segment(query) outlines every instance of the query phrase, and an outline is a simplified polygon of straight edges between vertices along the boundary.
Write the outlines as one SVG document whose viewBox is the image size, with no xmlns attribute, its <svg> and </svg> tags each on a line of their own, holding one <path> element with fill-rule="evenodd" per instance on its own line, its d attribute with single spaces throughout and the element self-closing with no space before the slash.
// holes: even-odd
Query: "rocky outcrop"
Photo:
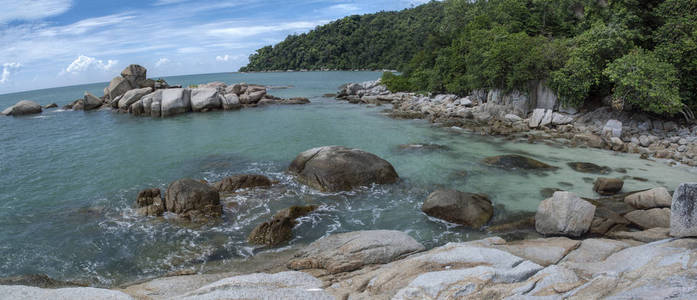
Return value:
<svg viewBox="0 0 697 300">
<path fill-rule="evenodd" d="M 165 211 L 165 204 L 162 198 L 160 189 L 156 188 L 151 188 L 140 191 L 137 197 L 136 203 L 139 208 L 138 210 L 139 214 L 149 216 L 162 216 Z"/>
<path fill-rule="evenodd" d="M 682 237 L 697 236 L 697 183 L 683 183 L 678 186 L 673 195 L 670 220 L 670 235 L 676 237 Z"/>
<path fill-rule="evenodd" d="M 437 218 L 450 222 L 471 227 L 478 228 L 486 224 L 491 218 L 493 214 L 493 207 L 487 195 L 481 194 L 466 193 L 455 190 L 437 190 L 429 195 L 423 204 L 421 210 L 428 215 Z"/>
<path fill-rule="evenodd" d="M 501 155 L 499 156 L 488 157 L 483 160 L 485 164 L 501 168 L 515 170 L 515 169 L 530 170 L 552 170 L 557 168 L 531 158 L 519 155 Z"/>
<path fill-rule="evenodd" d="M 221 109 L 222 107 L 223 100 L 217 89 L 213 88 L 196 88 L 191 90 L 191 103 L 192 111 L 197 112 L 208 111 L 212 110 Z"/>
<path fill-rule="evenodd" d="M 292 239 L 292 229 L 297 223 L 296 219 L 306 215 L 315 210 L 317 206 L 294 206 L 278 212 L 272 219 L 259 225 L 253 229 L 248 238 L 249 243 L 256 245 L 275 246 Z"/>
<path fill-rule="evenodd" d="M 535 219 L 535 227 L 538 232 L 547 235 L 564 235 L 574 237 L 578 237 L 587 232 L 591 225 L 596 208 L 593 204 L 581 199 L 573 193 L 567 192 L 555 192 L 553 196 L 541 202 L 538 207 Z"/>
<path fill-rule="evenodd" d="M 183 113 L 189 112 L 191 111 L 190 90 L 188 89 L 178 88 L 176 89 L 167 89 L 163 90 L 162 94 L 162 98 L 160 106 L 161 111 L 160 114 L 161 117 L 168 117 Z M 152 105 L 156 106 L 155 104 Z"/>
<path fill-rule="evenodd" d="M 367 265 L 378 264 L 384 264 L 425 249 L 421 244 L 403 232 L 386 230 L 372 230 L 335 234 L 322 238 L 312 243 L 299 253 L 296 258 L 289 262 L 288 267 L 295 270 L 310 269 L 323 269 L 332 274 L 351 271 L 355 270 Z"/>
<path fill-rule="evenodd" d="M 258 187 L 270 187 L 272 183 L 270 179 L 264 175 L 252 174 L 241 174 L 227 177 L 220 181 L 213 184 L 213 185 L 218 192 L 234 192 L 239 189 L 253 188 Z"/>
<path fill-rule="evenodd" d="M 104 88 L 104 94 L 105 98 L 112 101 L 121 96 L 131 89 L 136 88 L 130 84 L 128 80 L 122 77 L 114 77 L 111 81 L 108 87 Z"/>
<path fill-rule="evenodd" d="M 85 92 L 82 104 L 83 105 L 79 108 L 86 111 L 97 109 L 99 108 L 103 105 L 103 101 L 99 98 L 88 92 Z M 78 110 L 74 107 L 73 108 L 74 110 Z"/>
<path fill-rule="evenodd" d="M 129 83 L 131 87 L 136 88 L 143 87 L 145 82 L 147 78 L 147 69 L 137 64 L 132 64 L 127 67 L 121 72 L 121 76 Z"/>
<path fill-rule="evenodd" d="M 181 217 L 187 218 L 194 221 L 205 220 L 211 217 L 218 217 L 222 215 L 222 209 L 218 192 L 208 185 L 197 180 L 189 179 L 180 179 L 170 184 L 165 195 L 165 210 L 177 214 Z"/>
<path fill-rule="evenodd" d="M 622 189 L 624 182 L 622 179 L 616 178 L 610 178 L 598 177 L 594 183 L 593 190 L 597 193 L 601 195 L 613 195 L 619 193 Z"/>
<path fill-rule="evenodd" d="M 357 187 L 366 186 L 373 184 L 388 184 L 396 182 L 399 177 L 391 164 L 375 155 L 361 150 L 337 146 L 325 146 L 311 149 L 301 153 L 297 156 L 288 168 L 289 172 L 296 175 L 298 181 L 319 190 L 327 192 L 347 191 Z"/>
<path fill-rule="evenodd" d="M 37 114 L 42 112 L 42 107 L 37 103 L 33 101 L 25 100 L 21 100 L 14 105 L 2 111 L 1 115 L 12 116 L 17 116 L 26 115 Z"/>
<path fill-rule="evenodd" d="M 648 209 L 655 208 L 670 207 L 672 203 L 672 197 L 665 187 L 659 187 L 648 190 L 631 194 L 624 198 L 624 202 L 638 209 Z"/>
<path fill-rule="evenodd" d="M 127 111 L 130 106 L 137 101 L 141 100 L 142 97 L 152 92 L 152 88 L 148 87 L 145 88 L 129 90 L 117 101 L 118 108 L 123 111 Z"/>
</svg>

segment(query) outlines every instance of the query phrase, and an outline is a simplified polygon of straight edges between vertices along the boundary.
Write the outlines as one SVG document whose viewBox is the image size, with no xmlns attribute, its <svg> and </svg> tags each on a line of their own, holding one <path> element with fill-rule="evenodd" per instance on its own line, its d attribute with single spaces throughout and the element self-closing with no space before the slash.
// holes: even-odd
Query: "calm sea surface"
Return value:
<svg viewBox="0 0 697 300">
<path fill-rule="evenodd" d="M 108 111 L 78 112 L 50 109 L 38 116 L 20 117 L 0 117 L 0 277 L 42 273 L 57 279 L 82 281 L 101 286 L 110 286 L 191 268 L 206 262 L 246 258 L 265 250 L 251 246 L 244 240 L 254 226 L 269 219 L 277 211 L 292 205 L 319 205 L 318 211 L 302 219 L 294 231 L 296 237 L 286 246 L 307 243 L 331 233 L 371 229 L 394 229 L 404 231 L 429 247 L 487 236 L 486 232 L 453 226 L 427 217 L 420 210 L 423 199 L 436 188 L 447 187 L 488 194 L 495 205 L 495 219 L 518 211 L 534 211 L 541 200 L 540 189 L 555 188 L 573 191 L 582 196 L 593 197 L 591 181 L 596 175 L 578 173 L 565 166 L 569 161 L 584 161 L 614 168 L 607 176 L 644 178 L 649 181 L 625 179 L 625 191 L 664 186 L 672 191 L 680 182 L 697 180 L 695 170 L 640 159 L 636 156 L 598 150 L 557 147 L 471 135 L 455 129 L 436 128 L 421 120 L 391 120 L 380 113 L 384 108 L 352 105 L 321 96 L 326 93 L 334 93 L 342 83 L 377 79 L 380 74 L 373 72 L 309 72 L 304 73 L 210 74 L 164 78 L 171 84 L 189 85 L 214 81 L 255 83 L 289 88 L 271 90 L 271 94 L 283 97 L 303 96 L 311 99 L 312 104 L 300 106 L 272 106 L 225 112 L 197 113 L 165 119 L 140 118 Z M 166 188 L 167 184 L 182 177 L 201 178 L 212 182 L 236 173 L 261 173 L 281 182 L 271 189 L 244 193 L 224 199 L 224 217 L 218 222 L 195 226 L 180 223 L 171 218 L 149 218 L 136 215 L 133 206 L 138 190 L 150 187 Z M 324 194 L 296 183 L 284 171 L 297 154 L 310 148 L 324 145 L 341 145 L 358 148 L 377 154 L 392 163 L 402 179 L 398 184 L 372 187 L 346 193 Z M 85 90 L 101 96 L 104 83 L 0 95 L 0 110 L 22 99 L 31 99 L 44 105 L 54 102 L 61 106 L 81 97 Z M 487 167 L 479 163 L 484 157 L 511 153 L 524 154 L 560 168 L 556 171 L 541 173 L 512 172 Z M 403 151 L 397 146 L 408 143 L 432 143 L 447 146 L 445 151 Z"/>
</svg>

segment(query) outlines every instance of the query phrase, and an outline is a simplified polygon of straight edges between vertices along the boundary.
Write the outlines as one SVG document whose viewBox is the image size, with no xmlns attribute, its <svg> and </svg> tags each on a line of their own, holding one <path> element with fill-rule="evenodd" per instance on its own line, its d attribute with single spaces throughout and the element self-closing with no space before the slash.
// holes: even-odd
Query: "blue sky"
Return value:
<svg viewBox="0 0 697 300">
<path fill-rule="evenodd" d="M 149 77 L 235 71 L 245 64 L 249 55 L 262 46 L 279 42 L 289 34 L 307 32 L 315 27 L 347 15 L 369 13 L 384 10 L 398 10 L 426 2 L 426 0 L 237 0 L 230 1 L 160 0 L 129 0 L 109 1 L 87 0 L 0 0 L 0 83 L 0 94 L 19 91 L 103 81 L 108 81 L 119 73 L 127 64 L 136 63 L 147 67 Z"/>
</svg>

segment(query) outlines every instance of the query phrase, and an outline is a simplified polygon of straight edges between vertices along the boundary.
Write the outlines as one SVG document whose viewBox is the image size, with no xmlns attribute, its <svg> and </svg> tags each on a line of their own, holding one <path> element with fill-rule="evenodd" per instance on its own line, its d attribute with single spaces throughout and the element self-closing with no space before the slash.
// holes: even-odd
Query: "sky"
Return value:
<svg viewBox="0 0 697 300">
<path fill-rule="evenodd" d="M 148 69 L 148 77 L 224 72 L 236 71 L 247 63 L 248 56 L 263 46 L 278 43 L 288 35 L 306 32 L 318 26 L 348 15 L 403 9 L 427 2 L 423 0 L 224 0 L 172 0 L 0 0 L 0 94 L 45 88 L 109 81 L 129 64 L 140 64 Z"/>
</svg>

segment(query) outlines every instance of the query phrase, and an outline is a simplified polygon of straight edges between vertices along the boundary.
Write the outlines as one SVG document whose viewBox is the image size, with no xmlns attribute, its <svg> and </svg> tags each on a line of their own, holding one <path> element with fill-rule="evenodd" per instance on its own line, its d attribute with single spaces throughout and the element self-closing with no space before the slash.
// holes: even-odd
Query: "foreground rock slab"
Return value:
<svg viewBox="0 0 697 300">
<path fill-rule="evenodd" d="M 325 237 L 312 243 L 299 253 L 297 257 L 289 262 L 288 267 L 295 270 L 310 269 L 324 269 L 330 273 L 336 273 L 352 271 L 366 265 L 379 264 L 384 264 L 414 253 L 422 251 L 426 248 L 408 235 L 400 231 L 382 230 L 374 230 L 370 231 L 361 231 L 337 234 Z"/>
<path fill-rule="evenodd" d="M 660 187 L 644 191 L 631 194 L 625 197 L 624 202 L 638 209 L 645 209 L 666 207 L 670 207 L 672 203 L 672 197 L 666 188 Z"/>
<path fill-rule="evenodd" d="M 338 146 L 326 146 L 311 149 L 301 153 L 296 157 L 289 167 L 289 172 L 297 176 L 298 181 L 321 191 L 328 192 L 346 191 L 358 187 L 374 184 L 388 184 L 396 182 L 399 177 L 391 164 L 378 156 L 361 150 Z"/>
<path fill-rule="evenodd" d="M 118 291 L 103 289 L 83 287 L 75 288 L 47 289 L 24 286 L 0 286 L 0 299 L 54 299 L 59 300 L 82 299 L 107 300 L 133 300 L 134 298 L 124 293 Z"/>
<path fill-rule="evenodd" d="M 565 235 L 574 237 L 578 237 L 588 231 L 592 222 L 596 207 L 590 203 L 569 192 L 555 192 L 552 198 L 547 199 L 541 202 L 539 206 L 535 217 L 536 223 L 536 230 L 540 233 L 548 235 Z"/>
<path fill-rule="evenodd" d="M 336 299 L 322 289 L 322 281 L 308 274 L 300 272 L 291 271 L 272 274 L 258 273 L 231 277 L 220 280 L 173 299 L 288 299 L 324 299 L 331 300 Z"/>
<path fill-rule="evenodd" d="M 486 224 L 491 218 L 493 214 L 493 207 L 487 195 L 481 194 L 466 193 L 455 190 L 437 190 L 429 195 L 421 208 L 425 214 L 453 223 L 478 228 Z"/>
</svg>

